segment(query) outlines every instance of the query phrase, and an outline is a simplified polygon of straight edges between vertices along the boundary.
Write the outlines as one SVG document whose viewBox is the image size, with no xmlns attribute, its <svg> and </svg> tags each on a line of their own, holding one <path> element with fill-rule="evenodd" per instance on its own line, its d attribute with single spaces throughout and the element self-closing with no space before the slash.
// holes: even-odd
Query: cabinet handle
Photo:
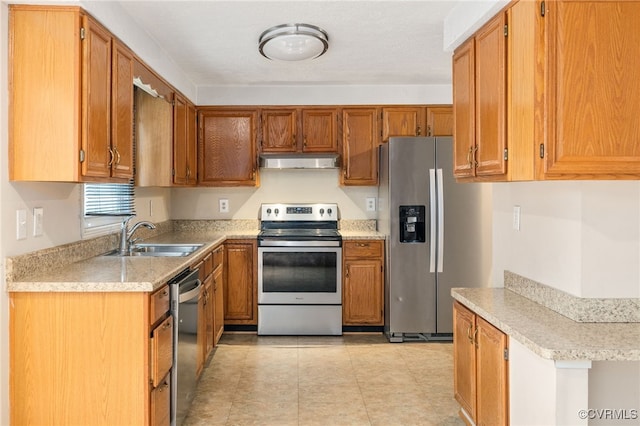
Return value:
<svg viewBox="0 0 640 426">
<path fill-rule="evenodd" d="M 416 129 L 416 136 L 421 136 L 421 126 L 418 126 Z"/>
<path fill-rule="evenodd" d="M 371 244 L 367 243 L 357 243 L 357 246 L 360 247 L 367 247 Z"/>
<path fill-rule="evenodd" d="M 304 147 L 307 147 L 307 140 L 305 135 L 303 143 Z"/>
<path fill-rule="evenodd" d="M 296 138 L 295 134 L 293 135 L 292 136 L 292 140 L 291 145 L 294 146 L 296 145 Z"/>
<path fill-rule="evenodd" d="M 190 178 L 190 169 L 188 165 L 186 168 L 186 174 L 187 178 Z"/>
<path fill-rule="evenodd" d="M 477 157 L 478 146 L 477 145 L 473 147 L 473 159 L 474 163 L 473 167 L 476 168 L 477 168 L 478 164 L 477 160 L 476 156 Z"/>
<path fill-rule="evenodd" d="M 470 168 L 472 168 L 473 167 L 471 159 L 471 156 L 473 148 L 474 147 L 470 146 L 467 155 L 467 162 Z"/>
<path fill-rule="evenodd" d="M 472 342 L 473 344 L 473 339 L 471 335 L 471 328 L 472 328 L 470 324 L 467 330 L 467 337 L 471 344 Z"/>
<path fill-rule="evenodd" d="M 108 166 L 110 167 L 113 164 L 115 157 L 113 150 L 110 148 L 108 148 L 109 153 L 110 155 L 110 159 L 107 165 Z"/>
<path fill-rule="evenodd" d="M 472 343 L 474 343 L 476 348 L 478 348 L 478 344 L 477 337 L 478 329 L 477 326 L 473 334 L 473 338 Z"/>
<path fill-rule="evenodd" d="M 116 155 L 116 158 L 115 163 L 118 164 L 120 163 L 121 157 L 121 156 L 118 150 L 117 151 L 117 147 L 114 147 L 113 149 Z"/>
<path fill-rule="evenodd" d="M 431 126 L 429 124 L 427 127 L 427 136 L 432 136 Z"/>
<path fill-rule="evenodd" d="M 168 389 L 169 388 L 169 384 L 166 380 L 162 385 L 162 386 L 158 388 L 158 392 L 163 392 L 163 391 Z"/>
<path fill-rule="evenodd" d="M 347 278 L 348 280 L 349 276 L 349 269 L 348 266 L 345 270 L 345 278 Z"/>
<path fill-rule="evenodd" d="M 171 323 L 170 322 L 166 322 L 163 326 L 162 329 L 165 330 L 171 327 Z"/>
</svg>

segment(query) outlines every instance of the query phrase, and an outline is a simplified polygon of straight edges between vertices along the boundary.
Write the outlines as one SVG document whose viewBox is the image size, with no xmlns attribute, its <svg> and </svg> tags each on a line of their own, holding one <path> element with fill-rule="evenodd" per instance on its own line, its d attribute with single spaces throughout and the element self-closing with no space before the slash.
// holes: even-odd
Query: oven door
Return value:
<svg viewBox="0 0 640 426">
<path fill-rule="evenodd" d="M 258 304 L 333 304 L 338 305 L 342 303 L 342 247 L 258 247 Z"/>
</svg>

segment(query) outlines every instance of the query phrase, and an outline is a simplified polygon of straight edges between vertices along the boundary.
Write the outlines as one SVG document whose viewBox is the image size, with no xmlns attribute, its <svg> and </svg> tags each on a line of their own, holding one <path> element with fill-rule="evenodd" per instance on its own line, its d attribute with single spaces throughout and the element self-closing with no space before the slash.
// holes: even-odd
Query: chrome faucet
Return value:
<svg viewBox="0 0 640 426">
<path fill-rule="evenodd" d="M 149 229 L 156 229 L 156 227 L 153 223 L 146 221 L 141 221 L 135 224 L 132 228 L 128 230 L 128 222 L 135 216 L 129 216 L 123 220 L 121 227 L 120 245 L 119 252 L 120 256 L 125 256 L 129 254 L 131 243 L 133 242 L 131 239 L 136 230 L 140 227 L 143 226 Z"/>
</svg>

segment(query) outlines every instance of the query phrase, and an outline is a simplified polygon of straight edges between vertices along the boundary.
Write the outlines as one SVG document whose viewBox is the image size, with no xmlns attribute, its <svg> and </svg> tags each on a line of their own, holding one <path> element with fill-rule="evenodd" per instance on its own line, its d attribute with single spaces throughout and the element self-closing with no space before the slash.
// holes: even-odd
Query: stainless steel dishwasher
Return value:
<svg viewBox="0 0 640 426">
<path fill-rule="evenodd" d="M 169 281 L 171 292 L 171 313 L 174 318 L 174 330 L 173 341 L 174 345 L 173 362 L 171 377 L 171 426 L 181 426 L 188 412 L 194 397 L 197 380 L 196 376 L 198 355 L 197 345 L 198 313 L 198 299 L 202 283 L 199 279 L 199 269 L 186 269 Z"/>
</svg>

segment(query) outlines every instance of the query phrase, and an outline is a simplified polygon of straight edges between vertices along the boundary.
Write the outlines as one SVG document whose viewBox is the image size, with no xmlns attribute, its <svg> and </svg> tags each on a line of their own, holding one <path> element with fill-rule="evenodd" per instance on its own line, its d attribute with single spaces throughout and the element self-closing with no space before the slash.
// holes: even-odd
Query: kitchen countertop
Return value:
<svg viewBox="0 0 640 426">
<path fill-rule="evenodd" d="M 144 243 L 196 243 L 204 245 L 190 255 L 183 257 L 107 256 L 100 255 L 64 266 L 27 276 L 15 281 L 7 281 L 7 291 L 14 292 L 151 292 L 159 288 L 181 271 L 195 262 L 200 256 L 229 238 L 256 238 L 257 231 L 227 231 L 223 233 L 217 231 L 203 232 L 177 231 L 169 232 L 144 240 Z"/>
<path fill-rule="evenodd" d="M 207 230 L 186 228 L 185 230 L 167 232 L 144 240 L 143 243 L 170 243 L 177 244 L 190 243 L 205 244 L 199 249 L 186 257 L 104 256 L 100 255 L 59 267 L 53 267 L 41 272 L 27 275 L 16 280 L 7 280 L 7 291 L 12 292 L 115 292 L 153 292 L 181 271 L 195 262 L 203 254 L 228 239 L 255 239 L 260 231 L 256 229 L 223 229 Z M 372 230 L 341 230 L 344 239 L 384 239 L 384 235 Z"/>
<path fill-rule="evenodd" d="M 455 288 L 451 290 L 452 297 L 473 311 L 512 338 L 516 340 L 541 357 L 550 360 L 616 361 L 640 361 L 640 323 L 587 323 L 574 321 L 510 290 L 499 288 Z"/>
</svg>

